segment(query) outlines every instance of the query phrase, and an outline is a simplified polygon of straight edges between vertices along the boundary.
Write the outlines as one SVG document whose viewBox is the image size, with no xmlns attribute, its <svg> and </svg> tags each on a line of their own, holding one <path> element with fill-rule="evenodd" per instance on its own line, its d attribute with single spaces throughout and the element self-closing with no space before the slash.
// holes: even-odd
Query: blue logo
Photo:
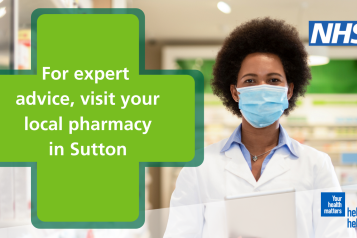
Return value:
<svg viewBox="0 0 357 238">
<path fill-rule="evenodd" d="M 321 216 L 324 217 L 344 217 L 345 215 L 345 193 L 343 192 L 321 192 Z"/>
<path fill-rule="evenodd" d="M 320 46 L 326 45 L 341 46 L 357 46 L 357 21 L 309 21 L 309 45 Z"/>
</svg>

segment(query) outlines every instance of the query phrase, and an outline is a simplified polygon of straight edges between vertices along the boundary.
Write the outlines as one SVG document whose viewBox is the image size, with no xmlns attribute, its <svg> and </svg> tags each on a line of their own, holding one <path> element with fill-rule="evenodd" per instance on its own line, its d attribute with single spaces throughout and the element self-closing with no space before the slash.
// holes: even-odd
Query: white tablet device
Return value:
<svg viewBox="0 0 357 238">
<path fill-rule="evenodd" d="M 225 200 L 227 219 L 227 225 L 229 238 L 236 238 L 240 237 L 247 238 L 296 238 L 295 189 L 291 188 L 291 189 L 278 190 L 252 193 L 243 195 L 226 197 Z"/>
</svg>

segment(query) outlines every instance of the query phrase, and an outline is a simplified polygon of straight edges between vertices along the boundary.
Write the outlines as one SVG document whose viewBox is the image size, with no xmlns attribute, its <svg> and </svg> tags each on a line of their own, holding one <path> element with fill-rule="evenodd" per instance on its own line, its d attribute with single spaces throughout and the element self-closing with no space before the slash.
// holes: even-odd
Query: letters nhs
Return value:
<svg viewBox="0 0 357 238">
<path fill-rule="evenodd" d="M 357 21 L 309 21 L 309 45 L 313 45 L 320 46 L 324 45 L 339 46 L 357 46 Z"/>
</svg>

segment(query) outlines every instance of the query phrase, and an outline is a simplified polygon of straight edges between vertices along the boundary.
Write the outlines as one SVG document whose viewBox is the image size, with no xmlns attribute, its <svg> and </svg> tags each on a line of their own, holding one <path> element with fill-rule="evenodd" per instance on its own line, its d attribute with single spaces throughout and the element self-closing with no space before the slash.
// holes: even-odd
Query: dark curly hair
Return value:
<svg viewBox="0 0 357 238">
<path fill-rule="evenodd" d="M 241 118 L 241 113 L 236 102 L 232 97 L 230 89 L 231 84 L 236 85 L 238 73 L 240 69 L 242 62 L 248 54 L 259 52 L 260 53 L 269 53 L 277 55 L 281 60 L 286 76 L 288 83 L 293 83 L 294 87 L 293 94 L 289 101 L 289 107 L 284 111 L 284 115 L 288 115 L 290 111 L 294 109 L 299 96 L 303 96 L 311 78 L 311 75 L 307 60 L 308 55 L 303 44 L 299 38 L 298 32 L 296 28 L 284 22 L 286 21 L 273 19 L 268 17 L 262 18 L 254 19 L 244 23 L 236 28 L 225 40 L 223 45 L 217 56 L 216 62 L 213 71 L 213 78 L 211 82 L 213 93 L 218 96 L 229 111 Z"/>
</svg>

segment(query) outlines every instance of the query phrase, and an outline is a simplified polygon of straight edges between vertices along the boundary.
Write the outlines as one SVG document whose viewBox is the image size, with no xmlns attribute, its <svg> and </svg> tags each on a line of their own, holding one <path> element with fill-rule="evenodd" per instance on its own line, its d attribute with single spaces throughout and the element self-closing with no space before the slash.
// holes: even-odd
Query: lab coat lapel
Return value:
<svg viewBox="0 0 357 238">
<path fill-rule="evenodd" d="M 257 183 L 240 149 L 239 145 L 235 144 L 233 144 L 231 148 L 227 151 L 225 153 L 226 156 L 230 158 L 225 167 L 225 171 L 226 170 L 239 177 L 245 180 L 253 186 L 256 186 Z"/>
<path fill-rule="evenodd" d="M 256 185 L 256 187 L 258 187 L 268 182 L 274 178 L 284 173 L 290 169 L 290 162 L 291 160 L 289 156 L 290 154 L 287 148 L 283 148 L 279 149 L 275 152 L 273 156 L 267 165 L 264 171 L 258 181 Z"/>
</svg>

